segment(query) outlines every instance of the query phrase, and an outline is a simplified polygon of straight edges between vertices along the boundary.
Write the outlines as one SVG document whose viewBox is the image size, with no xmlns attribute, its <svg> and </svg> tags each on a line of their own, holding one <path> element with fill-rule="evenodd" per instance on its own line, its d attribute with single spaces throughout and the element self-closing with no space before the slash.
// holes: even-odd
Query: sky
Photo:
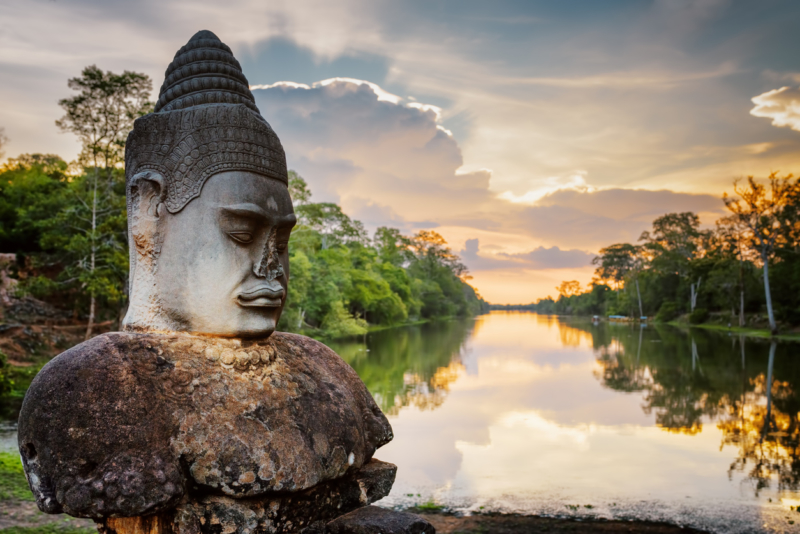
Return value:
<svg viewBox="0 0 800 534">
<path fill-rule="evenodd" d="M 0 0 L 0 125 L 9 139 L 5 156 L 39 152 L 75 159 L 80 146 L 71 134 L 60 133 L 53 122 L 63 114 L 56 101 L 72 94 L 66 83 L 88 64 L 116 72 L 131 70 L 150 75 L 156 91 L 175 52 L 198 30 L 210 29 L 232 48 L 248 79 L 261 112 L 282 140 L 290 167 L 307 179 L 315 200 L 336 202 L 369 229 L 390 225 L 410 234 L 426 228 L 441 233 L 470 269 L 473 284 L 490 303 L 527 303 L 552 294 L 563 279 L 589 284 L 593 271 L 591 260 L 604 245 L 635 241 L 657 216 L 674 211 L 695 211 L 708 226 L 725 213 L 721 198 L 737 178 L 800 171 L 800 3 L 793 0 L 604 0 L 515 1 L 235 0 Z"/>
</svg>

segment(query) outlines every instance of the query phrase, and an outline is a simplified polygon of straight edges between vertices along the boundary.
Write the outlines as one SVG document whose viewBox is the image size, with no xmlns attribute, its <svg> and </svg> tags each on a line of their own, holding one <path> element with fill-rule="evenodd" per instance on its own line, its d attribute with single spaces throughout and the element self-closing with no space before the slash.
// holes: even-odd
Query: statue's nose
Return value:
<svg viewBox="0 0 800 534">
<path fill-rule="evenodd" d="M 276 232 L 273 230 L 269 235 L 259 260 L 254 263 L 253 270 L 254 274 L 260 278 L 265 278 L 270 282 L 285 275 L 280 260 L 276 245 Z"/>
</svg>

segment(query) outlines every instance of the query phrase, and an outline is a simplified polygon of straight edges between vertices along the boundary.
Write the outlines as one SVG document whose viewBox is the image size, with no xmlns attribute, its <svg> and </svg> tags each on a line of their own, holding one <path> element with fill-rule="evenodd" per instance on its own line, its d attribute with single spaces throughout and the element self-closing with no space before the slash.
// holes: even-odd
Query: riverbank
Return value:
<svg viewBox="0 0 800 534">
<path fill-rule="evenodd" d="M 772 339 L 788 341 L 800 341 L 800 333 L 794 332 L 782 333 L 780 332 L 776 335 L 772 335 L 769 329 L 750 328 L 746 327 L 730 326 L 720 324 L 706 323 L 694 325 L 678 321 L 673 321 L 666 323 L 655 323 L 658 324 L 666 324 L 682 328 L 695 328 L 715 331 L 755 338 L 766 339 Z"/>
<path fill-rule="evenodd" d="M 421 515 L 435 527 L 437 534 L 529 534 L 533 532 L 539 532 L 551 534 L 587 534 L 592 533 L 611 534 L 706 534 L 698 530 L 660 523 L 600 520 L 577 520 L 501 514 L 464 516 L 425 513 Z M 3 508 L 0 514 L 0 534 L 94 534 L 96 530 L 94 522 L 88 519 L 73 518 L 63 515 L 50 515 L 41 513 L 33 502 L 21 502 L 11 503 L 0 501 Z"/>
<path fill-rule="evenodd" d="M 582 520 L 508 514 L 485 514 L 466 516 L 460 516 L 437 513 L 421 513 L 410 510 L 422 516 L 435 527 L 437 534 L 527 534 L 539 532 L 551 534 L 586 534 L 590 533 L 611 534 L 704 534 L 704 531 L 662 523 L 595 519 L 591 520 Z"/>
<path fill-rule="evenodd" d="M 703 534 L 697 530 L 661 523 L 596 519 L 575 519 L 488 513 L 463 516 L 448 513 L 429 508 L 412 508 L 407 510 L 420 515 L 432 523 L 439 534 L 526 534 L 530 532 L 545 532 L 556 534 L 596 532 L 610 534 L 624 533 L 649 534 Z M 11 452 L 0 452 L 0 534 L 89 534 L 95 532 L 94 521 L 62 515 L 51 515 L 40 512 L 36 506 L 24 475 L 19 456 Z"/>
</svg>

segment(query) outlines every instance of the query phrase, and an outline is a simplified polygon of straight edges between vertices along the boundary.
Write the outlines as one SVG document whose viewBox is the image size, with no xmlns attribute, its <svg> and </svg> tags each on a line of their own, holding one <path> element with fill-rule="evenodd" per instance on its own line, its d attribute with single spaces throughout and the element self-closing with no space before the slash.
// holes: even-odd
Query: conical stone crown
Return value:
<svg viewBox="0 0 800 534">
<path fill-rule="evenodd" d="M 147 171 L 156 172 L 165 177 L 166 189 L 165 205 L 171 213 L 177 213 L 201 193 L 204 183 L 214 174 L 230 171 L 247 171 L 288 183 L 285 153 L 277 136 L 265 119 L 261 116 L 240 65 L 229 48 L 209 30 L 197 32 L 177 53 L 167 69 L 154 112 L 136 120 L 126 143 L 126 174 L 129 185 L 136 174 Z"/>
<path fill-rule="evenodd" d="M 220 41 L 214 33 L 207 30 L 202 30 L 194 35 L 177 53 L 165 73 L 165 80 L 161 87 L 158 101 L 155 107 L 155 112 L 176 110 L 204 104 L 242 104 L 259 113 L 258 109 L 240 65 L 233 55 L 229 47 Z"/>
</svg>

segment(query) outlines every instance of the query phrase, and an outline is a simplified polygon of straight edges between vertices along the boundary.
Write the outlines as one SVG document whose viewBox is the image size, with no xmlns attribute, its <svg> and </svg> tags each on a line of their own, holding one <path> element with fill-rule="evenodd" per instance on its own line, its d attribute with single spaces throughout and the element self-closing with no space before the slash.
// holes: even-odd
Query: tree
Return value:
<svg viewBox="0 0 800 534">
<path fill-rule="evenodd" d="M 644 316 L 641 292 L 639 284 L 639 274 L 645 266 L 645 260 L 642 247 L 626 243 L 612 245 L 599 250 L 600 255 L 593 259 L 592 263 L 598 266 L 595 271 L 595 276 L 601 281 L 615 281 L 618 295 L 620 285 L 632 275 L 637 292 L 640 317 Z"/>
<path fill-rule="evenodd" d="M 666 214 L 654 220 L 652 232 L 646 231 L 641 234 L 640 240 L 645 242 L 643 252 L 648 254 L 651 264 L 656 270 L 666 274 L 673 273 L 682 278 L 690 278 L 690 262 L 704 253 L 703 242 L 709 238 L 709 233 L 699 230 L 699 217 L 691 212 Z M 695 310 L 702 276 L 690 281 L 690 312 Z"/>
<path fill-rule="evenodd" d="M 0 251 L 29 254 L 41 252 L 42 221 L 51 217 L 63 209 L 65 202 L 65 193 L 68 186 L 67 172 L 67 163 L 56 155 L 38 154 L 24 154 L 16 158 L 11 158 L 0 169 Z"/>
<path fill-rule="evenodd" d="M 119 286 L 101 273 L 119 267 L 108 262 L 119 255 L 112 250 L 123 250 L 126 244 L 124 216 L 124 174 L 118 171 L 124 157 L 125 141 L 135 119 L 151 111 L 153 106 L 149 99 L 152 83 L 147 75 L 128 71 L 118 74 L 104 71 L 93 65 L 84 69 L 81 76 L 68 80 L 68 86 L 79 94 L 59 101 L 66 114 L 55 123 L 63 131 L 76 134 L 83 145 L 78 161 L 85 169 L 84 174 L 72 181 L 72 204 L 50 221 L 50 245 L 63 247 L 69 259 L 67 269 L 72 275 L 67 279 L 78 282 L 89 291 L 90 303 L 86 339 L 91 336 L 96 313 L 96 300 L 99 295 L 107 296 L 113 301 L 119 300 Z"/>
<path fill-rule="evenodd" d="M 617 291 L 634 266 L 634 257 L 636 246 L 626 243 L 620 243 L 603 248 L 599 251 L 599 255 L 592 260 L 592 264 L 599 266 L 595 270 L 595 274 L 598 279 L 602 281 L 610 281 L 614 283 Z"/>
<path fill-rule="evenodd" d="M 562 298 L 568 298 L 575 295 L 579 294 L 581 289 L 581 283 L 575 280 L 570 281 L 564 281 L 558 286 L 556 288 Z"/>
<path fill-rule="evenodd" d="M 738 289 L 738 320 L 740 328 L 745 326 L 745 273 L 749 265 L 749 248 L 746 242 L 746 234 L 747 230 L 741 223 L 738 217 L 732 215 L 718 220 L 715 235 L 718 250 L 723 258 L 728 257 L 734 258 L 737 264 L 736 274 L 738 278 L 737 283 L 723 282 L 717 285 L 724 285 Z"/>
<path fill-rule="evenodd" d="M 738 180 L 734 181 L 734 192 L 738 197 L 728 196 L 727 192 L 722 196 L 726 206 L 732 213 L 737 222 L 746 231 L 745 238 L 749 248 L 757 253 L 762 264 L 765 297 L 770 328 L 773 334 L 778 333 L 775 319 L 769 277 L 769 263 L 773 256 L 780 237 L 785 235 L 787 228 L 795 226 L 798 222 L 787 207 L 788 201 L 800 185 L 797 180 L 793 180 L 793 174 L 780 177 L 774 172 L 767 178 L 767 184 L 760 183 L 751 176 L 747 178 L 747 184 L 740 188 Z"/>
<path fill-rule="evenodd" d="M 4 155 L 3 149 L 6 144 L 7 144 L 8 140 L 8 139 L 4 134 L 4 128 L 0 128 L 0 158 L 1 160 Z"/>
<path fill-rule="evenodd" d="M 295 171 L 290 169 L 288 172 L 288 187 L 291 198 L 295 207 L 304 205 L 304 204 L 308 203 L 311 197 L 311 193 L 304 178 Z"/>
<path fill-rule="evenodd" d="M 375 232 L 372 242 L 378 251 L 379 257 L 383 262 L 399 267 L 406 265 L 415 257 L 411 249 L 412 241 L 407 237 L 402 235 L 398 229 L 383 227 L 379 227 Z"/>
<path fill-rule="evenodd" d="M 418 263 L 422 265 L 423 269 L 428 275 L 433 276 L 435 270 L 439 267 L 443 267 L 451 271 L 453 275 L 463 280 L 469 279 L 468 270 L 466 266 L 460 262 L 460 258 L 452 252 L 443 236 L 434 231 L 421 230 L 410 239 L 410 247 L 414 254 Z"/>
</svg>

